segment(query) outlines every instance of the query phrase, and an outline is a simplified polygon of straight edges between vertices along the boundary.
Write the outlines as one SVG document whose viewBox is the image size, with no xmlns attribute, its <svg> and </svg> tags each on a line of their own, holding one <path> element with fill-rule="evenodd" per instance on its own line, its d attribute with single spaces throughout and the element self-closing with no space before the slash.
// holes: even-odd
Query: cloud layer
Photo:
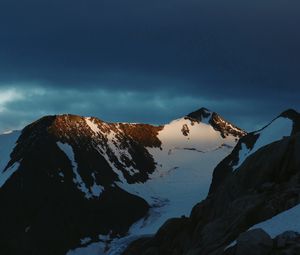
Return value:
<svg viewBox="0 0 300 255">
<path fill-rule="evenodd" d="M 0 115 L 1 120 L 0 129 L 18 128 L 43 115 L 67 112 L 88 115 L 94 115 L 109 121 L 125 121 L 163 123 L 203 106 L 219 112 L 246 129 L 254 129 L 286 108 L 295 108 L 300 110 L 299 95 L 300 46 L 300 35 L 298 25 L 300 21 L 300 2 L 295 0 L 247 1 L 230 0 L 225 2 L 220 0 L 201 1 L 191 0 L 170 0 L 138 1 L 104 0 L 100 1 L 64 0 L 57 1 L 43 0 L 3 0 L 0 4 Z"/>
</svg>

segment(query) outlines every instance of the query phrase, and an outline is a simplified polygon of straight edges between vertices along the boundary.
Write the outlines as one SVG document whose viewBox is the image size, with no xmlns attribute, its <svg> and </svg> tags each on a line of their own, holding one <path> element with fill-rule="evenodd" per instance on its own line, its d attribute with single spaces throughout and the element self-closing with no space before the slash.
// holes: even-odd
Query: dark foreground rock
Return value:
<svg viewBox="0 0 300 255">
<path fill-rule="evenodd" d="M 261 229 L 254 229 L 241 234 L 238 238 L 235 244 L 229 247 L 224 251 L 223 255 L 296 255 L 300 254 L 300 234 L 296 232 L 292 231 L 287 231 L 279 235 L 273 239 L 264 231 Z"/>
</svg>

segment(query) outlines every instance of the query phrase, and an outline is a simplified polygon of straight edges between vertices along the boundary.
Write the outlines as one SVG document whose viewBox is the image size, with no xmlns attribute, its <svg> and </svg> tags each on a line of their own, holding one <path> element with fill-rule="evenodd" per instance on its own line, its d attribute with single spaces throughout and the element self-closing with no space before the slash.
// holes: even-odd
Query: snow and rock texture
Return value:
<svg viewBox="0 0 300 255">
<path fill-rule="evenodd" d="M 150 207 L 148 214 L 133 225 L 130 229 L 127 236 L 119 240 L 115 240 L 112 244 L 105 247 L 101 241 L 98 246 L 94 244 L 83 248 L 78 248 L 68 253 L 68 255 L 72 255 L 88 253 L 92 255 L 98 253 L 101 246 L 108 248 L 107 254 L 120 254 L 122 248 L 126 247 L 127 243 L 141 236 L 154 234 L 163 223 L 170 218 L 188 215 L 193 205 L 197 203 L 207 195 L 211 181 L 212 171 L 217 164 L 226 156 L 231 152 L 239 137 L 245 134 L 244 131 L 237 129 L 220 132 L 220 128 L 216 128 L 209 124 L 209 119 L 206 121 L 188 116 L 173 121 L 162 128 L 158 133 L 157 137 L 160 142 L 160 147 L 147 147 L 148 152 L 151 154 L 156 164 L 156 168 L 147 181 L 143 183 L 142 182 L 129 184 L 125 181 L 115 183 L 121 188 L 146 200 Z M 233 127 L 235 127 L 218 116 L 219 121 Z M 210 113 L 210 115 L 216 116 L 216 113 Z"/>
<path fill-rule="evenodd" d="M 282 227 L 284 223 L 279 224 L 277 229 L 275 224 L 289 216 L 297 214 L 300 198 L 300 133 L 299 126 L 300 116 L 297 112 L 289 110 L 281 115 L 269 125 L 257 132 L 251 133 L 243 137 L 230 155 L 225 163 L 231 162 L 241 149 L 240 144 L 247 142 L 252 143 L 251 149 L 255 148 L 255 144 L 259 142 L 259 137 L 264 141 L 266 137 L 271 137 L 270 143 L 256 149 L 253 153 L 249 153 L 240 166 L 234 170 L 232 166 L 237 164 L 230 165 L 230 173 L 223 175 L 224 179 L 217 182 L 213 180 L 214 187 L 206 199 L 194 206 L 190 217 L 176 218 L 168 220 L 152 238 L 145 238 L 134 241 L 123 254 L 130 255 L 190 254 L 205 255 L 238 255 L 245 254 L 238 252 L 244 247 L 240 240 L 246 240 L 252 233 L 243 235 L 248 229 L 260 227 L 267 232 L 264 236 L 270 234 L 269 245 L 270 254 L 278 254 L 277 240 L 271 241 L 272 237 L 288 229 L 288 224 L 292 219 L 286 222 L 286 228 Z M 278 136 L 269 135 L 267 130 L 279 130 L 283 132 Z M 253 245 L 261 245 L 253 238 Z M 289 229 L 298 231 L 296 223 L 294 228 Z M 221 176 L 214 173 L 214 178 Z M 287 127 L 283 127 L 282 123 L 286 123 Z M 214 171 L 219 171 L 219 165 Z M 278 129 L 272 125 L 279 125 Z M 294 239 L 299 240 L 297 235 Z M 264 253 L 252 253 L 256 254 L 266 254 Z M 289 135 L 285 131 L 290 131 Z M 238 238 L 241 234 L 243 238 Z"/>
<path fill-rule="evenodd" d="M 213 182 L 210 189 L 211 194 L 219 184 L 225 180 L 226 176 L 230 176 L 234 171 L 238 171 L 245 161 L 254 153 L 266 145 L 296 133 L 300 131 L 300 119 L 299 115 L 296 111 L 292 110 L 287 110 L 281 114 L 267 125 L 261 129 L 257 131 L 249 133 L 241 138 L 231 154 L 222 161 L 215 169 L 214 174 Z"/>
<path fill-rule="evenodd" d="M 7 254 L 85 254 L 93 255 L 92 251 L 110 254 L 118 254 L 126 247 L 127 243 L 139 237 L 154 234 L 161 224 L 170 217 L 176 217 L 188 214 L 192 206 L 206 196 L 214 167 L 232 151 L 238 140 L 245 132 L 226 121 L 217 114 L 201 108 L 197 113 L 205 111 L 206 119 L 200 120 L 199 115 L 188 115 L 162 127 L 145 124 L 108 123 L 93 117 L 82 117 L 74 115 L 46 116 L 26 127 L 9 142 L 3 153 L 4 162 L 0 161 L 5 168 L 1 178 L 0 199 L 1 206 L 0 215 L 0 254 Z"/>
<path fill-rule="evenodd" d="M 229 122 L 223 119 L 221 116 L 214 112 L 212 112 L 205 108 L 200 108 L 200 109 L 187 115 L 186 118 L 190 118 L 196 120 L 197 120 L 203 123 L 210 124 L 214 129 L 219 131 L 220 132 L 222 137 L 224 138 L 230 134 L 240 137 L 244 136 L 247 133 Z"/>
</svg>

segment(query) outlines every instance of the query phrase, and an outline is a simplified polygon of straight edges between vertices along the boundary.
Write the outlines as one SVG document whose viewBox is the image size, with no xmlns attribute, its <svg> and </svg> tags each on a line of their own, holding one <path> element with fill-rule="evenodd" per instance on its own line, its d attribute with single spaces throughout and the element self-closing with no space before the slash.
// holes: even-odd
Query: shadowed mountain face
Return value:
<svg viewBox="0 0 300 255">
<path fill-rule="evenodd" d="M 1 254 L 65 254 L 69 248 L 77 245 L 79 240 L 85 236 L 90 236 L 94 238 L 99 234 L 124 234 L 130 225 L 141 217 L 146 214 L 149 207 L 146 201 L 121 189 L 113 184 L 118 178 L 117 174 L 113 172 L 109 164 L 93 145 L 96 140 L 92 138 L 92 133 L 83 118 L 68 115 L 57 117 L 46 117 L 25 128 L 18 140 L 17 145 L 14 149 L 8 167 L 5 171 L 10 171 L 9 167 L 19 162 L 18 169 L 0 190 L 1 212 L 1 227 L 0 232 L 2 237 L 0 246 Z M 137 169 L 142 169 L 138 176 L 143 181 L 148 174 L 145 170 L 154 171 L 154 161 L 145 151 L 143 146 L 129 140 L 128 143 L 133 142 L 132 149 L 133 153 L 141 153 L 145 163 Z M 105 148 L 106 144 L 104 139 L 101 145 Z"/>
<path fill-rule="evenodd" d="M 215 169 L 209 195 L 206 199 L 194 206 L 190 217 L 171 219 L 164 224 L 153 238 L 140 239 L 130 245 L 124 254 L 129 255 L 145 254 L 149 255 L 168 254 L 223 255 L 259 254 L 263 255 L 274 254 L 299 254 L 297 253 L 280 253 L 280 251 L 288 251 L 289 241 L 281 241 L 290 239 L 291 251 L 297 251 L 296 243 L 299 234 L 284 234 L 272 240 L 267 233 L 246 231 L 257 224 L 267 220 L 280 213 L 292 208 L 300 203 L 300 131 L 299 126 L 300 114 L 289 109 L 261 130 L 248 134 L 241 139 L 230 155 L 223 160 Z M 236 244 L 229 245 L 235 240 Z M 282 244 L 277 244 L 280 239 Z"/>
<path fill-rule="evenodd" d="M 229 154 L 239 138 L 247 134 L 217 115 L 207 110 L 199 109 L 207 115 L 202 117 L 189 115 L 164 126 L 154 126 L 145 124 L 107 123 L 96 118 L 86 118 L 74 115 L 46 116 L 24 128 L 21 132 L 0 135 L 0 164 L 1 168 L 0 181 L 0 202 L 1 206 L 0 217 L 0 254 L 66 254 L 69 250 L 95 242 L 99 242 L 100 236 L 107 236 L 107 250 L 110 241 L 126 235 L 133 223 L 143 220 L 138 233 L 154 233 L 160 224 L 168 218 L 187 213 L 191 206 L 202 198 L 201 192 L 206 195 L 212 170 L 220 160 Z M 189 192 L 189 199 L 182 205 L 184 191 Z M 171 210 L 183 205 L 179 211 Z"/>
<path fill-rule="evenodd" d="M 214 171 L 214 175 L 210 189 L 210 193 L 213 193 L 217 186 L 225 180 L 227 176 L 230 176 L 234 170 L 241 166 L 244 161 L 249 156 L 258 150 L 262 147 L 272 142 L 280 139 L 285 136 L 289 136 L 300 132 L 300 122 L 299 113 L 293 110 L 287 110 L 281 114 L 267 125 L 261 129 L 257 131 L 249 133 L 245 136 L 241 138 L 236 146 L 230 155 L 229 155 L 218 165 Z"/>
</svg>

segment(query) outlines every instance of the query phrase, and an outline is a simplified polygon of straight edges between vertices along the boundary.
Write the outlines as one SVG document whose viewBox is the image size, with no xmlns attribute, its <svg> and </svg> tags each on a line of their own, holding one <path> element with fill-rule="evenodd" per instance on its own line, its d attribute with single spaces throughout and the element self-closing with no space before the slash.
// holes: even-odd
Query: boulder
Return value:
<svg viewBox="0 0 300 255">
<path fill-rule="evenodd" d="M 269 235 L 263 230 L 261 229 L 254 229 L 243 233 L 239 235 L 237 239 L 236 250 L 235 255 L 268 255 L 272 249 L 273 245 L 273 241 Z"/>
</svg>

